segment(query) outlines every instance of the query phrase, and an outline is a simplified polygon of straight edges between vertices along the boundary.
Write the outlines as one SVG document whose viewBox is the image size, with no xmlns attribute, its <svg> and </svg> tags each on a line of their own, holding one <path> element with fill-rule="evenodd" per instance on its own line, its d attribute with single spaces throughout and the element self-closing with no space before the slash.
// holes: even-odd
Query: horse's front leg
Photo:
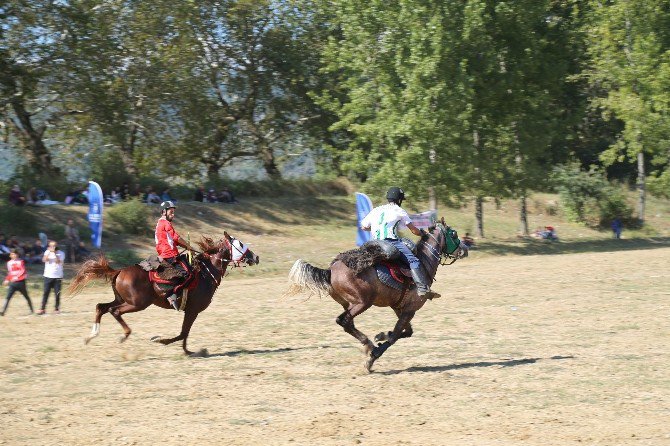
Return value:
<svg viewBox="0 0 670 446">
<path fill-rule="evenodd" d="M 179 335 L 175 337 L 167 339 L 163 339 L 158 336 L 152 338 L 151 341 L 158 342 L 164 345 L 168 345 L 177 341 L 182 340 L 182 347 L 186 355 L 192 355 L 193 352 L 189 351 L 186 346 L 187 340 L 192 326 L 199 313 L 195 312 L 185 312 L 181 331 Z"/>
<path fill-rule="evenodd" d="M 369 372 L 372 366 L 377 359 L 383 355 L 385 351 L 399 339 L 402 337 L 408 337 L 408 335 L 402 336 L 404 330 L 409 325 L 411 320 L 415 316 L 415 311 L 407 311 L 400 314 L 398 319 L 392 332 L 389 333 L 387 339 L 384 343 L 379 344 L 372 349 L 370 356 L 366 362 L 366 368 Z M 411 327 L 410 329 L 409 335 L 411 335 Z"/>
<path fill-rule="evenodd" d="M 410 338 L 413 334 L 412 324 L 408 321 L 405 326 L 405 327 L 401 332 L 395 339 L 398 340 L 404 338 Z M 388 341 L 392 335 L 392 330 L 387 332 L 380 332 L 375 336 L 374 341 L 378 343 L 381 342 Z M 394 311 L 397 317 L 400 318 L 402 313 L 401 309 L 397 308 L 393 308 Z"/>
</svg>

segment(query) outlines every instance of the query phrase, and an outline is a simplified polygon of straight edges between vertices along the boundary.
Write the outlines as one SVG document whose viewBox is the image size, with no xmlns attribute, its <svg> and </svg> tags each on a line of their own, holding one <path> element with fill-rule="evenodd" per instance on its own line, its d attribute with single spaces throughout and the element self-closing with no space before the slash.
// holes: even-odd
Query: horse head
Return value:
<svg viewBox="0 0 670 446">
<path fill-rule="evenodd" d="M 448 258 L 453 259 L 452 263 L 456 260 L 462 258 L 467 257 L 468 253 L 467 247 L 460 242 L 457 232 L 446 224 L 443 216 L 440 221 L 435 225 L 428 228 L 429 237 L 424 242 L 424 246 L 426 246 L 427 256 L 439 261 L 443 258 Z"/>
<path fill-rule="evenodd" d="M 227 260 L 231 262 L 236 266 L 242 266 L 245 264 L 251 266 L 259 264 L 259 256 L 255 255 L 242 241 L 233 237 L 224 230 L 224 239 L 221 240 L 226 246 L 229 251 L 230 256 Z"/>
</svg>

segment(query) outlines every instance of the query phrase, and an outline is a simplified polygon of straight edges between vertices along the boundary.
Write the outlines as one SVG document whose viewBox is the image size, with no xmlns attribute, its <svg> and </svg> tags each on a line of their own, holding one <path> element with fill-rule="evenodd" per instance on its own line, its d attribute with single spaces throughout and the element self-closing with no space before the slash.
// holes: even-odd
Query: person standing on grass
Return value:
<svg viewBox="0 0 670 446">
<path fill-rule="evenodd" d="M 56 241 L 49 241 L 48 248 L 43 255 L 42 260 L 45 265 L 44 274 L 44 288 L 41 306 L 36 314 L 44 314 L 46 306 L 51 289 L 54 289 L 55 299 L 55 305 L 54 314 L 60 314 L 60 296 L 63 274 L 63 265 L 65 258 L 65 253 L 58 249 Z"/>
<path fill-rule="evenodd" d="M 0 312 L 0 316 L 4 316 L 7 310 L 10 301 L 16 291 L 18 291 L 24 296 L 27 301 L 31 314 L 34 313 L 32 303 L 27 291 L 26 284 L 27 273 L 24 260 L 19 259 L 19 255 L 17 249 L 12 249 L 10 253 L 10 259 L 7 264 L 8 274 L 3 282 L 3 285 L 8 285 L 8 292 L 2 309 Z"/>
</svg>

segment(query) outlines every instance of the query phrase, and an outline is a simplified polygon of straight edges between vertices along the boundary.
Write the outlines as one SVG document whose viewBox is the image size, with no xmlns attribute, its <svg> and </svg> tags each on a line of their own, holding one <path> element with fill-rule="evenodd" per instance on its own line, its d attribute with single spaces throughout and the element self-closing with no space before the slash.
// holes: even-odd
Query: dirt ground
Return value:
<svg viewBox="0 0 670 446">
<path fill-rule="evenodd" d="M 102 319 L 101 335 L 85 347 L 82 339 L 89 333 L 96 303 L 110 300 L 110 290 L 99 286 L 63 303 L 63 315 L 28 316 L 23 298 L 16 296 L 0 325 L 0 444 L 5 445 L 210 445 L 292 444 L 299 445 L 670 445 L 669 247 L 647 250 L 479 259 L 475 255 L 440 270 L 435 288 L 444 297 L 429 303 L 414 317 L 414 337 L 401 340 L 376 362 L 373 374 L 366 374 L 358 343 L 333 322 L 341 308 L 330 299 L 280 299 L 286 277 L 227 278 L 215 296 L 215 302 L 195 323 L 188 345 L 195 350 L 207 348 L 208 357 L 184 358 L 179 345 L 165 347 L 148 341 L 153 335 L 177 335 L 182 314 L 154 307 L 125 317 L 134 332 L 126 343 L 117 343 L 122 329 L 109 315 Z M 390 309 L 373 308 L 356 319 L 357 325 L 370 336 L 392 327 L 395 317 Z M 37 304 L 38 290 L 31 290 Z"/>
</svg>

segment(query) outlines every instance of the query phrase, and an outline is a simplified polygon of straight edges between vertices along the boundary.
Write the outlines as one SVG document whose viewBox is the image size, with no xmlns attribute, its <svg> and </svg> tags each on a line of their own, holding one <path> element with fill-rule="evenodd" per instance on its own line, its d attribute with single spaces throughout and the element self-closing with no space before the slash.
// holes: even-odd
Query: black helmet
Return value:
<svg viewBox="0 0 670 446">
<path fill-rule="evenodd" d="M 397 187 L 391 187 L 387 192 L 386 197 L 387 199 L 395 202 L 399 202 L 405 199 L 404 191 L 401 188 Z"/>
<path fill-rule="evenodd" d="M 171 208 L 176 208 L 176 207 L 172 201 L 165 201 L 161 203 L 160 206 L 161 213 Z"/>
</svg>

